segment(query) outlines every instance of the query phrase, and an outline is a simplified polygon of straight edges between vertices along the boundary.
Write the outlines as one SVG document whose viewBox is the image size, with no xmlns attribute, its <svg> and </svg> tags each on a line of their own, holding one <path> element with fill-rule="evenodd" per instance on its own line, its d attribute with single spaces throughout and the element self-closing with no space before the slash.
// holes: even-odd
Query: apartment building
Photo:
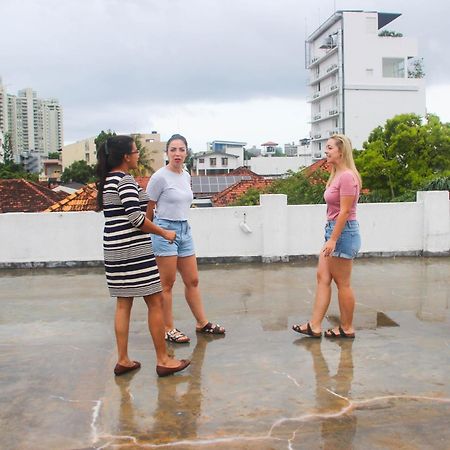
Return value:
<svg viewBox="0 0 450 450">
<path fill-rule="evenodd" d="M 385 28 L 402 14 L 370 11 L 356 11 L 342 10 L 335 13 L 307 38 L 306 43 L 305 63 L 310 75 L 309 79 L 311 112 L 311 149 L 313 160 L 323 158 L 326 140 L 334 133 L 344 133 L 351 138 L 354 147 L 360 149 L 372 130 L 397 114 L 406 113 L 415 113 L 423 116 L 426 112 L 424 81 L 415 69 L 422 62 L 418 57 L 417 39 L 405 37 L 400 33 L 389 31 Z"/>
<path fill-rule="evenodd" d="M 62 108 L 57 99 L 42 99 L 37 97 L 37 93 L 30 88 L 20 90 L 17 95 L 8 94 L 0 78 L 0 131 L 10 133 L 14 161 L 20 163 L 22 152 L 31 152 L 36 153 L 41 157 L 47 157 L 48 153 L 57 151 L 63 147 L 63 113 Z"/>
<path fill-rule="evenodd" d="M 62 170 L 63 170 L 70 166 L 73 162 L 83 160 L 89 165 L 95 165 L 97 160 L 96 153 L 95 137 L 91 137 L 66 145 L 62 147 Z M 165 165 L 164 156 L 166 141 L 161 141 L 160 134 L 153 130 L 151 133 L 145 134 L 132 133 L 130 134 L 135 140 L 139 140 L 142 146 L 145 150 L 147 160 L 154 172 Z M 150 175 L 151 173 L 146 174 Z"/>
</svg>

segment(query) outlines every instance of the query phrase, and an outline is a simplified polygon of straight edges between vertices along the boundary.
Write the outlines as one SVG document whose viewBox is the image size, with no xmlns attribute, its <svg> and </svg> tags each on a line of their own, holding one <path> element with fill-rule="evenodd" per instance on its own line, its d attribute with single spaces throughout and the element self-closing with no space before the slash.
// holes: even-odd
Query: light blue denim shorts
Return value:
<svg viewBox="0 0 450 450">
<path fill-rule="evenodd" d="M 172 244 L 161 236 L 153 234 L 151 235 L 154 255 L 157 256 L 176 256 L 183 257 L 190 256 L 195 254 L 194 244 L 190 226 L 187 221 L 174 221 L 155 217 L 154 222 L 155 224 L 164 229 L 174 231 L 176 232 L 176 239 Z"/>
<path fill-rule="evenodd" d="M 359 228 L 359 224 L 357 220 L 351 220 L 346 222 L 345 226 L 341 234 L 336 243 L 335 249 L 331 256 L 349 259 L 354 259 L 361 247 L 361 240 Z M 336 221 L 328 221 L 325 227 L 325 241 L 328 241 L 331 235 L 335 225 Z"/>
</svg>

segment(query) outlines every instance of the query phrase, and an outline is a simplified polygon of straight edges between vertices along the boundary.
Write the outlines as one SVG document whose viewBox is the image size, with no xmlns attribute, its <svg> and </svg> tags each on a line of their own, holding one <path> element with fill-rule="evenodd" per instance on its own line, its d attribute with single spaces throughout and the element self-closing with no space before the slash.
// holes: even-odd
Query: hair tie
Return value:
<svg viewBox="0 0 450 450">
<path fill-rule="evenodd" d="M 105 141 L 105 155 L 109 155 L 109 151 L 107 142 L 107 138 Z"/>
</svg>

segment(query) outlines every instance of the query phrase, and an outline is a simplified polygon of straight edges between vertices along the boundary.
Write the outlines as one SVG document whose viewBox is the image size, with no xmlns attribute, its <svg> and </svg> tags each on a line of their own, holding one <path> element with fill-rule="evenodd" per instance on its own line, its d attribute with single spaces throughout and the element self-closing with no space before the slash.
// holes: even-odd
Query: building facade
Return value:
<svg viewBox="0 0 450 450">
<path fill-rule="evenodd" d="M 221 152 L 213 151 L 208 152 L 202 152 L 194 154 L 192 160 L 192 175 L 219 175 L 226 174 L 241 166 L 240 159 L 237 155 Z"/>
<path fill-rule="evenodd" d="M 94 165 L 96 162 L 96 147 L 94 141 L 96 137 L 91 137 L 63 146 L 62 148 L 61 155 L 62 171 L 63 171 L 76 161 L 85 161 L 89 165 Z"/>
<path fill-rule="evenodd" d="M 135 140 L 139 140 L 143 148 L 145 149 L 145 153 L 147 160 L 154 172 L 161 168 L 166 164 L 165 157 L 166 141 L 161 141 L 161 136 L 157 131 L 153 131 L 149 134 L 130 134 Z M 150 173 L 147 175 L 151 175 Z"/>
<path fill-rule="evenodd" d="M 246 142 L 230 141 L 215 140 L 207 144 L 209 152 L 225 153 L 236 156 L 238 159 L 236 163 L 236 167 L 244 166 L 244 149 L 247 143 Z"/>
<path fill-rule="evenodd" d="M 311 151 L 313 160 L 323 158 L 326 140 L 335 133 L 345 133 L 352 141 L 354 147 L 360 149 L 372 130 L 397 114 L 406 113 L 415 113 L 423 116 L 426 112 L 424 83 L 418 73 L 411 69 L 421 63 L 418 54 L 416 39 L 404 37 L 398 32 L 379 31 L 400 16 L 400 14 L 358 11 L 337 11 L 306 39 L 306 65 L 310 75 L 309 79 L 311 112 Z"/>
<path fill-rule="evenodd" d="M 91 137 L 66 145 L 62 147 L 62 171 L 76 161 L 85 161 L 88 165 L 92 165 L 96 164 L 96 152 L 95 137 Z M 157 170 L 165 165 L 164 156 L 166 141 L 161 141 L 160 136 L 155 130 L 150 133 L 146 134 L 131 133 L 130 135 L 136 140 L 139 140 L 145 151 L 145 156 L 153 171 Z M 151 176 L 151 173 L 146 174 Z"/>
<path fill-rule="evenodd" d="M 17 95 L 7 94 L 6 89 L 2 84 L 0 79 L 0 131 L 10 134 L 14 162 L 20 163 L 22 152 L 29 152 L 38 153 L 41 158 L 47 157 L 49 152 L 55 152 L 61 149 L 63 145 L 63 113 L 62 108 L 57 99 L 38 99 L 36 92 L 29 88 L 20 90 Z"/>
</svg>

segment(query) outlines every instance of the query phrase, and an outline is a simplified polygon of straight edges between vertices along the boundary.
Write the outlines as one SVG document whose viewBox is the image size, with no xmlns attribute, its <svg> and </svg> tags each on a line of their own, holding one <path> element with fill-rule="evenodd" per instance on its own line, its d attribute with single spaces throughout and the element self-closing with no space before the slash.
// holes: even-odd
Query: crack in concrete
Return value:
<svg viewBox="0 0 450 450">
<path fill-rule="evenodd" d="M 292 449 L 292 443 L 300 427 L 297 428 L 289 439 L 284 439 L 271 436 L 275 428 L 285 423 L 307 422 L 321 419 L 338 418 L 362 406 L 380 401 L 397 399 L 406 400 L 429 401 L 441 403 L 450 403 L 450 398 L 444 398 L 424 396 L 406 395 L 391 395 L 379 396 L 368 399 L 358 400 L 351 400 L 332 391 L 333 390 L 325 389 L 331 394 L 348 402 L 348 405 L 333 413 L 311 413 L 296 417 L 288 418 L 281 418 L 274 422 L 266 435 L 253 437 L 249 436 L 233 436 L 221 438 L 202 439 L 192 440 L 184 440 L 158 444 L 144 443 L 139 443 L 135 437 L 131 436 L 110 435 L 108 434 L 98 436 L 94 444 L 100 439 L 125 440 L 130 440 L 130 444 L 118 443 L 116 444 L 111 441 L 107 444 L 114 448 L 120 445 L 121 448 L 133 445 L 142 448 L 159 448 L 185 446 L 199 446 L 225 443 L 248 442 L 252 442 L 272 440 L 286 442 L 288 449 Z M 106 448 L 104 445 L 96 448 L 101 449 Z M 286 373 L 281 373 L 291 379 Z"/>
</svg>

